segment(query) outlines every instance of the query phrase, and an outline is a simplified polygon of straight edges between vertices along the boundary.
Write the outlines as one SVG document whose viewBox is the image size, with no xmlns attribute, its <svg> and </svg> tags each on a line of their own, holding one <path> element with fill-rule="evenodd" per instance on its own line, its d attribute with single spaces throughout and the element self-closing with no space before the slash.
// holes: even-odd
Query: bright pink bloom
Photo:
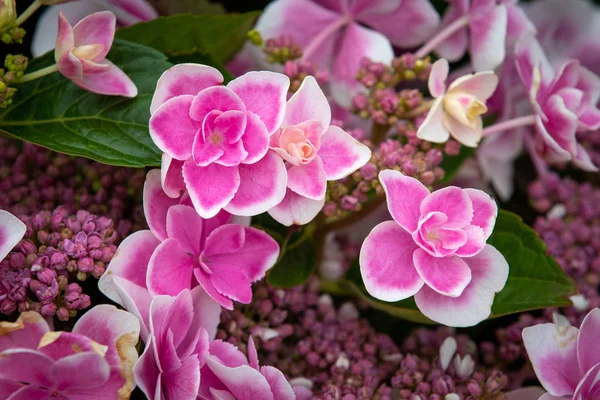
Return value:
<svg viewBox="0 0 600 400">
<path fill-rule="evenodd" d="M 523 341 L 537 377 L 547 393 L 539 399 L 545 400 L 564 399 L 571 399 L 589 400 L 596 399 L 600 388 L 600 348 L 597 341 L 600 336 L 600 309 L 596 308 L 589 312 L 583 321 L 579 329 L 570 325 L 567 318 L 555 314 L 554 323 L 541 324 L 523 329 Z"/>
<path fill-rule="evenodd" d="M 463 76 L 453 81 L 446 90 L 446 85 L 449 69 L 448 60 L 440 59 L 433 64 L 429 80 L 429 90 L 435 100 L 426 118 L 418 129 L 417 136 L 421 139 L 438 143 L 445 143 L 451 136 L 463 144 L 470 147 L 477 147 L 482 136 L 483 124 L 481 115 L 487 112 L 486 102 L 491 96 L 497 87 L 498 79 L 494 72 L 490 71 Z"/>
<path fill-rule="evenodd" d="M 290 37 L 303 48 L 303 60 L 313 63 L 330 71 L 332 95 L 337 102 L 346 107 L 350 106 L 351 98 L 360 88 L 360 84 L 356 81 L 361 59 L 366 56 L 374 61 L 390 63 L 394 56 L 392 45 L 407 48 L 413 47 L 425 41 L 435 29 L 439 22 L 439 17 L 428 0 L 360 0 L 356 1 L 340 0 L 279 0 L 273 2 L 264 10 L 255 27 L 264 38 L 275 38 L 284 35 Z M 274 68 L 264 61 L 264 54 L 254 46 L 248 45 L 239 57 L 251 58 L 261 69 Z"/>
<path fill-rule="evenodd" d="M 163 192 L 160 185 L 160 171 L 154 170 L 148 174 L 144 190 L 144 209 L 150 230 L 138 231 L 124 240 L 99 283 L 101 290 L 111 299 L 124 306 L 142 320 L 147 328 L 150 303 L 154 296 L 165 294 L 175 296 L 185 289 L 190 289 L 199 285 L 214 299 L 225 308 L 232 309 L 234 300 L 247 304 L 252 299 L 251 283 L 264 277 L 267 270 L 273 266 L 279 254 L 279 245 L 270 236 L 259 230 L 231 222 L 232 216 L 224 211 L 209 219 L 202 219 L 195 211 L 187 194 L 179 199 L 172 199 Z"/>
<path fill-rule="evenodd" d="M 205 218 L 211 218 L 223 209 L 239 215 L 253 216 L 264 212 L 282 200 L 285 194 L 285 168 L 282 161 L 268 150 L 269 136 L 277 130 L 284 116 L 289 80 L 285 75 L 269 72 L 250 72 L 232 81 L 226 86 L 222 86 L 223 78 L 219 71 L 211 67 L 194 64 L 179 64 L 166 71 L 158 81 L 151 107 L 150 133 L 153 140 L 164 153 L 162 166 L 163 176 L 163 187 L 168 195 L 175 197 L 187 189 L 193 204 L 199 214 Z"/>
<path fill-rule="evenodd" d="M 230 343 L 215 340 L 210 345 L 209 353 L 206 357 L 206 363 L 201 372 L 202 378 L 200 384 L 200 398 L 212 400 L 249 400 L 253 399 L 270 400 L 291 400 L 304 398 L 303 387 L 293 388 L 287 380 L 282 372 L 272 366 L 259 366 L 257 352 L 251 336 L 248 345 L 248 358 Z"/>
<path fill-rule="evenodd" d="M 99 94 L 135 97 L 138 92 L 136 86 L 124 72 L 105 58 L 111 47 L 114 38 L 116 21 L 115 15 L 111 12 L 106 11 L 92 14 L 82 20 L 76 25 L 72 27 L 63 14 L 59 14 L 58 33 L 56 40 L 55 58 L 59 72 L 83 89 Z"/>
<path fill-rule="evenodd" d="M 311 221 L 324 206 L 327 181 L 344 178 L 367 163 L 371 155 L 370 149 L 357 141 L 339 127 L 331 125 L 331 111 L 328 101 L 314 78 L 310 75 L 303 82 L 300 88 L 290 99 L 281 126 L 270 138 L 270 148 L 286 162 L 287 172 L 287 192 L 282 202 L 269 210 L 270 215 L 284 225 L 305 224 Z"/>
<path fill-rule="evenodd" d="M 135 366 L 134 371 L 135 381 L 148 398 L 191 400 L 197 399 L 201 380 L 201 371 L 208 353 L 210 341 L 215 338 L 221 307 L 205 293 L 201 287 L 197 287 L 192 290 L 184 290 L 175 297 L 167 296 L 156 296 L 150 305 L 149 326 L 149 334 L 144 352 Z"/>
<path fill-rule="evenodd" d="M 4 259 L 13 248 L 23 237 L 26 231 L 26 226 L 22 221 L 13 215 L 6 211 L 0 209 L 0 261 Z"/>
<path fill-rule="evenodd" d="M 475 325 L 489 316 L 494 295 L 504 287 L 508 276 L 508 264 L 500 252 L 486 242 L 493 229 L 497 213 L 497 206 L 490 196 L 479 190 L 447 187 L 431 193 L 422 183 L 397 171 L 387 170 L 380 173 L 379 178 L 386 193 L 388 209 L 394 220 L 381 223 L 374 228 L 364 242 L 360 254 L 360 269 L 367 291 L 376 298 L 389 302 L 398 301 L 414 295 L 416 303 L 423 314 L 435 321 L 451 326 L 468 326 Z"/>
<path fill-rule="evenodd" d="M 585 149 L 577 141 L 576 133 L 600 129 L 600 111 L 597 107 L 600 96 L 600 78 L 584 67 L 576 60 L 568 61 L 556 74 L 536 39 L 531 36 L 525 36 L 517 46 L 516 53 L 517 68 L 522 82 L 529 93 L 529 99 L 534 112 L 537 135 L 536 146 L 539 153 L 549 162 L 562 162 L 571 161 L 579 168 L 590 171 L 597 171 Z"/>
<path fill-rule="evenodd" d="M 22 313 L 16 322 L 0 322 L 0 398 L 39 400 L 53 399 L 78 400 L 97 398 L 99 392 L 107 399 L 119 400 L 128 397 L 135 387 L 132 369 L 138 358 L 136 347 L 140 328 L 138 320 L 132 315 L 109 305 L 99 305 L 86 312 L 77 322 L 71 332 L 52 332 L 47 323 L 41 315 L 32 311 Z"/>
<path fill-rule="evenodd" d="M 116 15 L 118 27 L 127 26 L 140 22 L 152 20 L 158 17 L 158 14 L 146 0 L 78 0 L 49 7 L 43 12 L 39 19 L 33 36 L 31 50 L 34 56 L 37 57 L 53 49 L 55 45 L 55 40 L 58 30 L 58 15 L 62 12 L 71 25 L 75 25 L 84 18 L 91 14 L 101 11 L 111 11 Z"/>
</svg>

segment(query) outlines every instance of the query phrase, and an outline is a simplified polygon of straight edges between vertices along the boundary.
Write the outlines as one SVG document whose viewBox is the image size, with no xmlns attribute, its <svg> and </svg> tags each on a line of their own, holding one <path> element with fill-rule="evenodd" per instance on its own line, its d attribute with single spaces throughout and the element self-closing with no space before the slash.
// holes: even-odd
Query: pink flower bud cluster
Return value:
<svg viewBox="0 0 600 400">
<path fill-rule="evenodd" d="M 283 73 L 290 78 L 290 84 L 289 93 L 292 94 L 297 91 L 304 80 L 308 76 L 312 76 L 316 79 L 319 86 L 323 87 L 329 82 L 329 75 L 327 70 L 319 67 L 316 65 L 309 62 L 303 61 L 290 60 L 285 62 Z"/>
<path fill-rule="evenodd" d="M 266 54 L 268 63 L 287 64 L 285 62 L 297 60 L 302 57 L 303 53 L 302 47 L 292 39 L 292 37 L 285 35 L 267 39 L 264 46 L 263 51 Z"/>
<path fill-rule="evenodd" d="M 72 215 L 66 207 L 59 207 L 52 212 L 42 211 L 30 217 L 22 217 L 27 227 L 25 236 L 0 264 L 0 312 L 7 315 L 17 311 L 21 312 L 31 310 L 37 311 L 46 317 L 54 316 L 63 321 L 75 316 L 77 311 L 90 307 L 90 297 L 83 292 L 79 282 L 84 281 L 89 277 L 100 278 L 115 253 L 118 236 L 111 218 L 99 217 L 82 210 Z"/>
</svg>

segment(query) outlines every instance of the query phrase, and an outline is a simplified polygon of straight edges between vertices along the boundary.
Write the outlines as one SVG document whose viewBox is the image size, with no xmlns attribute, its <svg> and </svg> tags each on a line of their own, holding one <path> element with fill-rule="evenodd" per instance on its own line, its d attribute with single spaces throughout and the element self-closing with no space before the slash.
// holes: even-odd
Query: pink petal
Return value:
<svg viewBox="0 0 600 400">
<path fill-rule="evenodd" d="M 187 249 L 176 239 L 166 239 L 157 247 L 149 261 L 147 276 L 147 283 L 149 292 L 154 296 L 164 294 L 175 296 L 185 289 L 189 289 L 192 284 L 192 277 L 194 266 L 194 258 L 186 253 Z"/>
<path fill-rule="evenodd" d="M 493 230 L 498 212 L 498 208 L 496 202 L 486 193 L 480 190 L 474 189 L 463 189 L 464 191 L 469 197 L 472 203 L 474 213 L 471 224 L 479 227 L 483 230 L 486 239 L 490 236 Z"/>
<path fill-rule="evenodd" d="M 86 73 L 85 70 L 81 79 L 72 79 L 75 84 L 84 89 L 99 94 L 113 96 L 136 97 L 138 93 L 137 88 L 131 79 L 119 68 L 107 60 L 103 60 L 98 63 L 109 67 L 95 72 Z"/>
<path fill-rule="evenodd" d="M 166 218 L 166 229 L 169 238 L 176 239 L 184 247 L 186 252 L 196 255 L 200 254 L 200 247 L 203 235 L 203 220 L 195 211 L 192 207 L 185 205 L 176 205 L 169 208 Z"/>
<path fill-rule="evenodd" d="M 586 371 L 590 369 L 600 362 L 600 349 L 597 345 L 597 340 L 600 333 L 600 308 L 593 308 L 586 316 L 581 324 L 577 346 L 577 351 L 580 368 L 581 371 Z"/>
<path fill-rule="evenodd" d="M 544 96 L 547 89 L 554 74 L 551 66 L 545 54 L 536 38 L 532 35 L 524 35 L 519 41 L 515 49 L 516 65 L 519 75 L 525 87 L 528 89 L 534 88 L 534 71 L 538 67 L 541 80 L 539 90 L 540 96 Z"/>
<path fill-rule="evenodd" d="M 555 396 L 564 396 L 573 394 L 580 379 L 577 355 L 577 343 L 578 329 L 574 327 L 560 327 L 554 324 L 548 323 L 524 328 L 522 333 L 524 345 L 537 377 L 544 388 L 551 394 Z"/>
<path fill-rule="evenodd" d="M 83 66 L 81 60 L 74 56 L 71 52 L 66 52 L 57 62 L 57 67 L 58 71 L 66 77 L 74 82 L 80 82 L 83 78 Z"/>
<path fill-rule="evenodd" d="M 363 166 L 370 160 L 371 152 L 368 147 L 352 138 L 347 132 L 336 126 L 332 125 L 321 138 L 321 145 L 318 154 L 322 161 L 327 180 L 336 180 L 341 179 L 349 175 Z"/>
<path fill-rule="evenodd" d="M 83 389 L 90 385 L 90 382 L 100 385 L 108 381 L 110 374 L 110 367 L 102 355 L 92 352 L 85 352 L 74 354 L 57 360 L 49 369 L 49 376 L 58 391 L 66 391 L 76 389 Z"/>
<path fill-rule="evenodd" d="M 148 340 L 149 330 L 149 311 L 152 299 L 152 297 L 147 288 L 138 286 L 120 277 L 115 276 L 113 277 L 114 285 L 114 290 L 118 296 L 119 302 L 125 309 L 136 317 L 140 323 L 140 338 L 144 341 Z"/>
<path fill-rule="evenodd" d="M 285 114 L 287 94 L 289 88 L 290 82 L 288 77 L 282 74 L 265 71 L 251 71 L 235 79 L 228 83 L 227 87 L 235 92 L 242 100 L 246 104 L 247 110 L 258 116 L 265 126 L 270 136 L 280 126 Z"/>
<path fill-rule="evenodd" d="M 102 12 L 97 12 L 88 16 L 83 19 L 73 27 L 74 43 L 75 47 L 98 44 L 104 47 L 96 57 L 90 60 L 96 62 L 103 60 L 108 53 L 112 45 L 114 38 L 116 26 L 116 17 L 111 11 L 104 11 Z"/>
<path fill-rule="evenodd" d="M 4 259 L 13 248 L 23 237 L 26 231 L 26 226 L 22 221 L 13 215 L 6 211 L 0 209 L 0 261 Z"/>
<path fill-rule="evenodd" d="M 458 61 L 466 53 L 468 46 L 468 36 L 467 27 L 465 27 L 460 29 L 446 40 L 435 48 L 435 52 L 440 58 L 444 58 L 451 62 Z M 443 17 L 441 25 L 438 30 L 439 32 L 458 19 L 463 16 L 468 12 L 468 2 L 463 1 L 466 5 L 464 4 L 457 6 L 453 4 L 447 8 Z"/>
<path fill-rule="evenodd" d="M 209 112 L 215 110 L 223 112 L 231 110 L 236 110 L 245 113 L 246 111 L 246 107 L 238 95 L 226 87 L 218 86 L 213 86 L 203 90 L 195 96 L 190 108 L 189 114 L 191 118 L 202 123 Z"/>
<path fill-rule="evenodd" d="M 272 393 L 275 399 L 288 400 L 296 400 L 296 396 L 294 393 L 294 391 L 282 372 L 275 367 L 267 366 L 263 366 L 260 370 L 261 373 L 265 378 L 269 384 Z"/>
<path fill-rule="evenodd" d="M 572 160 L 573 164 L 579 168 L 585 171 L 593 172 L 597 172 L 598 168 L 592 161 L 589 154 L 585 148 L 585 147 L 578 143 L 577 148 L 576 154 Z"/>
<path fill-rule="evenodd" d="M 401 172 L 392 170 L 385 170 L 380 172 L 379 179 L 384 189 L 387 198 L 388 210 L 396 222 L 407 231 L 411 233 L 417 229 L 419 220 L 421 214 L 420 207 L 422 202 L 430 193 L 428 189 L 419 181 L 411 177 L 405 176 Z"/>
<path fill-rule="evenodd" d="M 183 361 L 181 367 L 174 371 L 170 371 L 164 374 L 161 381 L 163 389 L 164 398 L 169 399 L 194 400 L 196 399 L 200 385 L 201 378 L 200 369 L 200 363 L 197 357 L 193 356 Z"/>
<path fill-rule="evenodd" d="M 1 353 L 0 362 L 0 382 L 3 380 L 33 384 L 44 387 L 52 387 L 52 381 L 50 380 L 49 371 L 54 361 L 53 359 L 36 350 L 20 348 L 6 349 Z"/>
<path fill-rule="evenodd" d="M 50 329 L 47 322 L 38 312 L 32 311 L 21 312 L 16 322 L 0 321 L 0 352 L 13 348 L 17 348 L 36 349 L 41 339 Z"/>
<path fill-rule="evenodd" d="M 156 355 L 151 337 L 147 342 L 144 351 L 135 365 L 133 371 L 135 382 L 141 391 L 145 394 L 148 399 L 154 399 L 156 393 L 160 397 L 162 384 L 159 370 L 157 364 Z"/>
<path fill-rule="evenodd" d="M 337 103 L 345 108 L 350 108 L 352 97 L 361 91 L 364 91 L 364 87 L 357 81 L 356 76 L 360 67 L 360 62 L 363 57 L 367 57 L 373 61 L 382 62 L 387 65 L 392 61 L 394 54 L 391 44 L 387 38 L 380 33 L 370 29 L 363 27 L 356 23 L 352 23 L 343 30 L 343 35 L 338 45 L 339 49 L 334 62 L 331 77 L 330 88 L 332 96 Z"/>
<path fill-rule="evenodd" d="M 203 251 L 203 258 L 206 258 L 206 262 L 212 262 L 215 256 L 238 252 L 242 247 L 245 240 L 245 229 L 243 226 L 235 224 L 227 224 L 217 228 L 207 237 Z"/>
<path fill-rule="evenodd" d="M 15 392 L 9 397 L 5 400 L 50 400 L 50 395 L 48 391 L 44 389 L 41 389 L 37 387 L 29 385 L 21 388 Z"/>
<path fill-rule="evenodd" d="M 357 20 L 375 28 L 379 32 L 386 36 L 394 45 L 404 48 L 412 48 L 424 42 L 431 37 L 433 33 L 440 23 L 439 15 L 428 0 L 415 0 L 389 1 L 381 1 L 381 6 L 379 12 L 372 12 L 374 7 L 372 2 L 368 2 L 370 7 L 356 15 Z M 398 2 L 399 6 L 395 6 Z"/>
<path fill-rule="evenodd" d="M 207 364 L 210 369 L 223 383 L 238 400 L 250 400 L 254 399 L 269 400 L 274 400 L 274 398 L 267 380 L 256 370 L 248 366 L 244 365 L 233 368 L 229 368 L 217 361 L 213 356 L 207 357 Z"/>
<path fill-rule="evenodd" d="M 262 122 L 259 117 L 251 112 L 247 112 L 246 116 L 247 120 L 246 129 L 243 136 L 243 147 L 248 154 L 242 163 L 247 164 L 253 164 L 264 158 L 269 148 L 269 134 L 265 126 Z"/>
<path fill-rule="evenodd" d="M 486 319 L 490 314 L 495 293 L 500 291 L 504 286 L 508 277 L 508 265 L 502 254 L 490 245 L 486 245 L 483 250 L 473 257 L 463 258 L 471 270 L 471 281 L 459 297 L 451 297 L 442 295 L 425 285 L 415 296 L 415 300 L 418 307 L 423 314 L 434 321 L 450 326 L 461 327 L 472 326 Z"/>
<path fill-rule="evenodd" d="M 73 49 L 75 44 L 74 40 L 74 36 L 73 29 L 71 25 L 63 13 L 59 11 L 58 20 L 58 32 L 56 38 L 55 61 L 58 63 L 63 57 L 66 53 L 70 53 Z"/>
<path fill-rule="evenodd" d="M 444 123 L 444 117 L 445 117 L 443 105 L 443 97 L 439 97 L 434 102 L 426 117 L 417 130 L 417 138 L 435 143 L 444 143 L 450 138 L 450 132 Z"/>
<path fill-rule="evenodd" d="M 287 170 L 288 180 L 287 186 L 291 190 L 301 196 L 308 198 L 308 199 L 319 200 L 325 196 L 327 185 L 327 179 L 321 159 L 317 156 L 314 160 L 307 164 L 298 166 L 292 166 Z"/>
<path fill-rule="evenodd" d="M 298 225 L 303 225 L 308 223 L 314 219 L 324 206 L 325 202 L 325 196 L 320 200 L 315 200 L 306 198 L 288 189 L 285 194 L 285 196 L 281 202 L 273 207 L 267 212 L 277 221 L 285 226 Z"/>
<path fill-rule="evenodd" d="M 239 167 L 240 184 L 234 197 L 225 207 L 226 211 L 236 215 L 253 216 L 265 212 L 281 202 L 285 196 L 287 180 L 287 172 L 283 160 L 272 151 L 268 151 L 264 158 L 253 164 L 241 164 Z"/>
<path fill-rule="evenodd" d="M 15 398 L 19 398 L 20 395 L 18 391 L 22 390 L 33 387 L 29 386 L 25 386 L 19 383 L 5 380 L 1 380 L 0 383 L 0 398 L 7 399 L 7 400 Z M 37 400 L 39 397 L 34 396 L 28 397 L 20 397 L 22 399 Z M 47 397 L 47 392 L 43 390 L 45 397 Z M 11 397 L 14 393 L 16 397 Z"/>
<path fill-rule="evenodd" d="M 445 115 L 444 122 L 445 125 L 450 132 L 453 138 L 454 138 L 463 145 L 474 148 L 478 147 L 483 135 L 483 129 L 481 116 L 475 119 L 475 127 L 468 126 L 460 122 L 449 115 Z"/>
<path fill-rule="evenodd" d="M 573 396 L 574 399 L 592 399 L 598 394 L 598 390 L 600 387 L 600 362 L 586 372 L 584 376 L 579 383 L 577 387 Z"/>
<path fill-rule="evenodd" d="M 455 254 L 460 257 L 470 257 L 475 255 L 481 251 L 485 247 L 487 237 L 484 233 L 483 229 L 475 225 L 471 225 L 461 229 L 466 233 L 467 237 L 467 242 L 458 249 L 456 250 Z"/>
<path fill-rule="evenodd" d="M 502 5 L 498 5 L 488 12 L 482 13 L 478 15 L 472 15 L 470 23 L 471 32 L 470 37 L 470 51 L 472 63 L 475 71 L 482 71 L 493 70 L 503 62 L 505 55 L 505 46 L 507 27 L 507 12 L 506 7 Z"/>
<path fill-rule="evenodd" d="M 204 167 L 200 167 L 195 165 L 191 159 L 184 164 L 183 171 L 184 180 L 194 207 L 201 217 L 206 218 L 210 218 L 214 216 L 223 208 L 227 206 L 234 197 L 240 185 L 240 175 L 238 167 L 226 167 L 214 163 Z"/>
<path fill-rule="evenodd" d="M 444 224 L 444 228 L 462 228 L 469 225 L 473 218 L 473 206 L 468 194 L 458 187 L 449 186 L 433 192 L 422 201 L 420 208 L 421 215 L 426 215 L 432 212 L 442 212 L 449 218 Z"/>
<path fill-rule="evenodd" d="M 148 225 L 157 239 L 162 240 L 166 239 L 167 235 L 166 227 L 167 213 L 170 207 L 179 203 L 179 199 L 174 199 L 168 196 L 163 190 L 161 183 L 161 170 L 154 169 L 148 172 L 144 185 L 143 194 L 143 202 L 144 214 Z"/>
<path fill-rule="evenodd" d="M 447 296 L 455 298 L 460 296 L 471 280 L 471 272 L 469 267 L 465 261 L 457 256 L 451 256 L 442 258 L 434 257 L 421 249 L 415 249 L 413 256 L 414 265 L 420 277 L 424 280 L 426 285 L 441 295 Z"/>
<path fill-rule="evenodd" d="M 170 198 L 178 198 L 186 189 L 183 177 L 183 162 L 179 160 L 174 159 L 165 153 L 162 154 L 161 171 L 161 183 L 164 191 Z"/>
<path fill-rule="evenodd" d="M 233 166 L 237 165 L 248 156 L 240 139 L 246 128 L 246 117 L 244 113 L 236 110 L 232 110 L 223 112 L 214 110 L 207 114 L 204 119 L 202 131 L 197 134 L 194 140 L 192 150 L 195 163 L 199 166 L 206 166 L 213 162 L 226 166 Z"/>
<path fill-rule="evenodd" d="M 194 318 L 189 331 L 194 332 L 195 327 L 201 327 L 206 330 L 208 340 L 214 340 L 217 332 L 217 328 L 220 323 L 221 306 L 216 302 L 199 286 L 198 286 L 191 290 L 192 302 L 194 309 Z M 181 344 L 185 345 L 185 340 Z"/>
<path fill-rule="evenodd" d="M 221 306 L 229 310 L 233 310 L 233 304 L 232 300 L 228 297 L 218 292 L 214 287 L 210 280 L 210 276 L 199 268 L 194 269 L 194 275 L 200 285 L 212 299 L 213 299 Z"/>
<path fill-rule="evenodd" d="M 237 347 L 230 343 L 219 340 L 214 340 L 210 345 L 210 354 L 214 356 L 220 363 L 228 367 L 235 367 L 243 365 L 248 365 L 248 361 L 246 357 Z"/>
<path fill-rule="evenodd" d="M 446 81 L 448 77 L 449 67 L 448 61 L 442 58 L 438 60 L 432 65 L 430 74 L 428 82 L 428 88 L 431 95 L 435 98 L 442 96 L 446 91 Z"/>
<path fill-rule="evenodd" d="M 302 83 L 298 90 L 290 99 L 287 103 L 287 107 L 282 127 L 293 125 L 297 125 L 308 120 L 315 120 L 321 123 L 323 133 L 329 127 L 331 120 L 331 109 L 326 97 L 313 76 L 307 76 Z"/>
<path fill-rule="evenodd" d="M 239 265 L 231 264 L 226 260 L 219 260 L 211 263 L 210 266 L 212 273 L 209 277 L 210 282 L 217 292 L 235 301 L 245 304 L 249 304 L 252 299 L 251 283 L 245 271 L 241 270 Z"/>
<path fill-rule="evenodd" d="M 576 153 L 576 147 L 577 143 L 575 133 L 577 128 L 578 122 L 577 116 L 567 108 L 562 97 L 553 94 L 548 100 L 544 108 L 544 113 L 548 116 L 548 121 L 543 125 L 554 141 L 563 149 L 571 154 Z"/>
<path fill-rule="evenodd" d="M 516 389 L 506 392 L 506 396 L 507 400 L 545 400 L 541 397 L 546 393 L 541 387 L 535 386 L 530 386 Z M 544 399 L 547 400 L 554 400 L 552 399 Z"/>
<path fill-rule="evenodd" d="M 448 90 L 449 92 L 453 91 L 458 92 L 465 92 L 473 95 L 480 101 L 485 103 L 493 94 L 498 84 L 498 76 L 492 71 L 486 71 L 460 77 L 452 82 Z"/>
<path fill-rule="evenodd" d="M 386 221 L 376 226 L 365 239 L 361 249 L 359 259 L 361 274 L 366 288 L 370 295 L 381 300 L 390 302 L 397 301 L 410 297 L 419 291 L 424 283 L 418 274 L 413 263 L 413 253 L 417 247 L 409 233 L 408 233 L 394 221 Z"/>
<path fill-rule="evenodd" d="M 193 64 L 177 64 L 166 71 L 162 74 L 157 83 L 156 91 L 154 93 L 150 110 L 152 114 L 157 110 L 159 106 L 172 98 L 183 95 L 195 95 L 209 87 L 220 85 L 223 81 L 223 75 L 216 69 L 207 65 Z"/>
<path fill-rule="evenodd" d="M 155 144 L 163 151 L 173 158 L 184 161 L 191 157 L 192 153 L 192 145 L 197 132 L 201 129 L 202 124 L 190 118 L 189 114 L 191 105 L 194 99 L 192 95 L 182 95 L 168 101 L 157 109 L 150 119 L 150 135 Z"/>
</svg>

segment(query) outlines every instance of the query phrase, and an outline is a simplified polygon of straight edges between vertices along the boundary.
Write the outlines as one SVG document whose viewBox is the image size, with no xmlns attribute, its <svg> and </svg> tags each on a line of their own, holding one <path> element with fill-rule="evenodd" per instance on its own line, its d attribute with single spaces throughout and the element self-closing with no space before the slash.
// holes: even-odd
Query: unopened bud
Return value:
<svg viewBox="0 0 600 400">
<path fill-rule="evenodd" d="M 248 38 L 254 45 L 259 46 L 263 46 L 264 42 L 262 37 L 260 33 L 256 30 L 252 30 L 248 32 Z"/>
<path fill-rule="evenodd" d="M 16 21 L 17 15 L 16 11 L 15 0 L 0 0 L 0 31 L 3 31 L 13 27 Z"/>
</svg>

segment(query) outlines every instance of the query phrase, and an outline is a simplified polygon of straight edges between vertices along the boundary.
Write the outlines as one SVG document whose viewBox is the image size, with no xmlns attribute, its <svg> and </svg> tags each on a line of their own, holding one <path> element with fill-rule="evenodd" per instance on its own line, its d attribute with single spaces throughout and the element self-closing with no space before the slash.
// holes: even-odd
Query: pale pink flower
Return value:
<svg viewBox="0 0 600 400">
<path fill-rule="evenodd" d="M 132 369 L 138 358 L 136 347 L 140 328 L 138 320 L 133 315 L 109 305 L 98 305 L 87 312 L 78 320 L 71 332 L 52 332 L 41 314 L 31 311 L 22 313 L 16 322 L 0 322 L 0 398 L 48 400 L 58 398 L 69 400 L 81 400 L 97 398 L 99 391 L 106 400 L 128 398 L 135 387 Z"/>
<path fill-rule="evenodd" d="M 59 72 L 83 89 L 99 94 L 135 97 L 138 92 L 136 86 L 124 72 L 105 58 L 111 47 L 114 38 L 116 19 L 113 13 L 107 11 L 92 14 L 82 20 L 73 27 L 67 20 L 63 14 L 59 14 L 58 34 L 56 40 L 55 58 Z"/>
<path fill-rule="evenodd" d="M 282 202 L 269 210 L 269 214 L 279 222 L 288 226 L 294 224 L 305 224 L 311 221 L 323 207 L 328 180 L 337 180 L 347 176 L 367 163 L 371 155 L 370 149 L 354 139 L 342 129 L 331 124 L 331 109 L 323 92 L 314 78 L 310 76 L 305 78 L 299 89 L 289 100 L 282 123 L 270 138 L 270 148 L 286 162 L 287 172 L 287 192 Z"/>
<path fill-rule="evenodd" d="M 77 0 L 49 7 L 43 12 L 38 20 L 36 28 L 33 34 L 31 49 L 33 55 L 37 57 L 53 49 L 55 45 L 58 28 L 58 15 L 62 12 L 71 25 L 75 25 L 84 18 L 93 13 L 103 11 L 111 11 L 116 15 L 118 27 L 131 25 L 139 22 L 152 20 L 158 17 L 158 13 L 153 8 L 146 0 Z"/>
<path fill-rule="evenodd" d="M 417 132 L 417 137 L 431 142 L 442 143 L 447 141 L 451 136 L 463 144 L 470 147 L 476 147 L 482 138 L 483 124 L 481 115 L 487 112 L 486 102 L 497 88 L 498 78 L 493 71 L 481 72 L 460 77 L 451 83 L 446 90 L 446 83 L 449 69 L 448 60 L 440 59 L 433 64 L 428 84 L 430 93 L 435 99 L 425 119 L 420 126 Z"/>
<path fill-rule="evenodd" d="M 500 252 L 486 242 L 493 229 L 497 213 L 496 203 L 485 193 L 479 190 L 447 187 L 431 193 L 422 183 L 397 171 L 385 170 L 380 173 L 379 177 L 387 197 L 388 209 L 394 220 L 381 223 L 373 229 L 362 245 L 359 259 L 362 277 L 367 291 L 375 298 L 390 302 L 402 300 L 414 295 L 417 306 L 425 316 L 435 321 L 451 326 L 468 326 L 475 325 L 489 316 L 495 293 L 504 288 L 508 275 L 508 264 Z"/>
<path fill-rule="evenodd" d="M 230 213 L 221 212 L 211 219 L 203 219 L 195 211 L 188 196 L 184 195 L 179 199 L 172 199 L 163 192 L 160 185 L 160 171 L 154 170 L 149 172 L 144 189 L 144 211 L 150 230 L 138 231 L 124 240 L 99 283 L 100 289 L 112 300 L 122 305 L 148 325 L 147 315 L 153 297 L 164 294 L 175 296 L 185 289 L 190 289 L 199 285 L 215 300 L 224 307 L 233 309 L 233 300 L 248 304 L 252 299 L 251 283 L 263 278 L 267 270 L 273 266 L 279 254 L 279 246 L 275 240 L 261 230 L 233 223 Z M 149 331 L 142 329 L 144 338 Z"/>
<path fill-rule="evenodd" d="M 367 57 L 375 61 L 390 63 L 394 56 L 392 45 L 408 48 L 418 45 L 427 39 L 439 23 L 439 16 L 428 0 L 301 0 L 277 0 L 267 6 L 257 22 L 255 29 L 265 38 L 275 38 L 284 35 L 291 38 L 303 48 L 302 60 L 314 63 L 330 71 L 332 96 L 340 104 L 348 108 L 353 95 L 361 89 L 356 77 L 362 57 Z M 247 45 L 238 58 L 247 59 L 262 69 L 274 68 L 264 61 L 264 55 L 258 47 Z"/>
<path fill-rule="evenodd" d="M 600 309 L 596 308 L 589 312 L 583 321 L 579 329 L 570 325 L 566 318 L 556 314 L 553 323 L 541 324 L 525 328 L 522 333 L 525 347 L 537 377 L 547 393 L 540 397 L 541 400 L 568 399 L 591 400 L 596 398 L 600 388 L 600 347 L 597 342 L 600 335 Z"/>
<path fill-rule="evenodd" d="M 210 342 L 215 338 L 221 307 L 205 293 L 201 286 L 190 290 L 186 289 L 175 297 L 167 296 L 156 296 L 150 305 L 149 326 L 149 336 L 146 341 L 145 349 L 134 369 L 135 381 L 148 398 L 187 400 L 197 399 L 201 380 L 201 371 L 208 353 Z"/>
<path fill-rule="evenodd" d="M 600 111 L 597 107 L 600 96 L 600 78 L 589 70 L 581 66 L 577 60 L 572 60 L 563 65 L 561 69 L 555 73 L 538 42 L 533 36 L 524 36 L 516 48 L 516 65 L 522 82 L 529 93 L 529 98 L 534 114 L 530 118 L 536 129 L 536 150 L 550 163 L 571 161 L 579 168 L 590 171 L 597 171 L 584 147 L 577 142 L 577 133 L 600 129 Z"/>
<path fill-rule="evenodd" d="M 269 150 L 269 138 L 278 128 L 284 118 L 289 80 L 285 75 L 271 72 L 250 72 L 222 86 L 223 78 L 219 71 L 211 67 L 195 64 L 179 64 L 166 71 L 158 81 L 151 107 L 150 134 L 156 145 L 164 152 L 162 165 L 164 190 L 170 196 L 177 197 L 186 188 L 197 212 L 204 218 L 211 218 L 223 209 L 238 215 L 252 216 L 266 211 L 282 200 L 285 194 L 286 172 L 282 160 Z"/>
<path fill-rule="evenodd" d="M 251 336 L 248 343 L 248 358 L 232 344 L 218 340 L 211 342 L 205 365 L 201 371 L 202 378 L 200 384 L 200 398 L 211 400 L 231 400 L 235 399 L 244 400 L 256 399 L 267 400 L 281 400 L 308 399 L 307 389 L 301 386 L 292 387 L 280 370 L 270 366 L 260 366 L 255 346 Z"/>
<path fill-rule="evenodd" d="M 26 225 L 19 219 L 10 213 L 4 210 L 0 210 L 0 261 L 4 259 L 13 248 L 23 237 L 26 231 Z"/>
</svg>

